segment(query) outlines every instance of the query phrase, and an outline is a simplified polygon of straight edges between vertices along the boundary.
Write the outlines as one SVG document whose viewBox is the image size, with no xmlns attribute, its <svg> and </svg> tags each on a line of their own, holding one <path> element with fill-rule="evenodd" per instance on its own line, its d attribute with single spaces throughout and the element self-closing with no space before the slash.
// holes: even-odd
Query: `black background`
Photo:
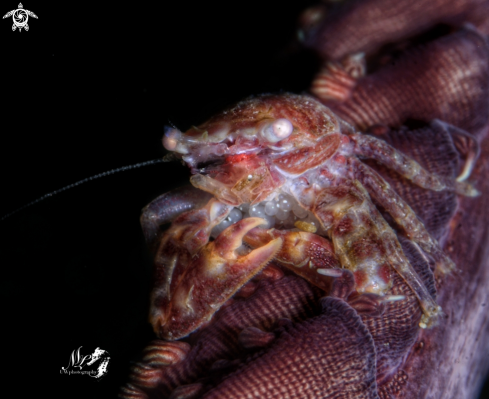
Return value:
<svg viewBox="0 0 489 399">
<path fill-rule="evenodd" d="M 249 95 L 272 91 L 288 90 L 298 92 L 307 88 L 315 67 L 314 58 L 297 52 L 294 44 L 296 19 L 307 3 L 284 7 L 280 1 L 235 3 L 225 6 L 203 2 L 184 2 L 162 5 L 158 2 L 108 3 L 52 3 L 28 1 L 22 4 L 37 15 L 39 19 L 29 18 L 30 31 L 11 32 L 12 18 L 0 20 L 0 39 L 2 46 L 2 109 L 0 214 L 5 214 L 36 198 L 87 177 L 119 167 L 162 157 L 164 152 L 161 142 L 164 126 L 171 122 L 183 130 L 200 123 L 220 109 Z M 94 181 L 67 191 L 19 212 L 0 223 L 0 261 L 1 267 L 0 292 L 5 320 L 2 330 L 3 361 L 8 373 L 2 376 L 19 390 L 19 398 L 47 391 L 51 397 L 115 397 L 119 386 L 126 381 L 131 361 L 154 336 L 147 321 L 149 280 L 151 265 L 139 224 L 140 209 L 156 196 L 188 181 L 189 171 L 179 163 L 155 165 Z M 111 356 L 108 375 L 100 383 L 86 376 L 60 374 L 61 367 L 66 367 L 70 354 L 81 346 L 82 355 L 88 355 L 97 347 L 107 350 Z M 2 3 L 1 16 L 17 6 L 17 1 Z"/>
<path fill-rule="evenodd" d="M 162 157 L 164 153 L 161 143 L 163 128 L 170 121 L 182 130 L 202 122 L 218 110 L 249 95 L 272 91 L 300 92 L 306 89 L 317 66 L 317 60 L 294 44 L 296 22 L 301 10 L 316 2 L 308 1 L 293 5 L 279 1 L 253 1 L 222 4 L 188 1 L 163 5 L 159 2 L 108 3 L 24 2 L 24 8 L 33 11 L 40 19 L 29 18 L 30 31 L 11 32 L 12 18 L 0 20 L 2 117 L 0 149 L 1 175 L 0 215 L 6 214 L 36 198 L 87 177 L 119 167 Z M 161 164 L 119 174 L 82 185 L 26 209 L 0 222 L 0 295 L 2 307 L 2 361 L 7 372 L 2 375 L 6 385 L 11 384 L 21 397 L 47 392 L 52 397 L 115 397 L 119 386 L 125 382 L 131 361 L 153 337 L 147 318 L 149 280 L 151 265 L 139 225 L 140 209 L 158 195 L 188 181 L 189 173 L 181 164 Z M 111 354 L 109 373 L 100 383 L 86 376 L 60 374 L 61 367 L 66 367 L 71 352 L 81 346 L 82 355 L 90 354 L 98 346 Z M 2 15 L 17 7 L 17 1 L 2 2 Z"/>
</svg>

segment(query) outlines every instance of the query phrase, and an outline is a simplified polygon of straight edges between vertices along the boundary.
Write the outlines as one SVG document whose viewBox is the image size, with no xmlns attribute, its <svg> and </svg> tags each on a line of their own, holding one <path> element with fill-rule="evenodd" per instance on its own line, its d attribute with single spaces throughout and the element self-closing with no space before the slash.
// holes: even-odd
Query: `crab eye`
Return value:
<svg viewBox="0 0 489 399">
<path fill-rule="evenodd" d="M 181 141 L 182 137 L 182 133 L 178 130 L 174 128 L 165 127 L 165 132 L 162 140 L 163 142 L 163 146 L 169 151 L 175 151 L 182 154 L 187 154 L 188 150 L 182 145 Z"/>
<path fill-rule="evenodd" d="M 291 122 L 284 118 L 280 118 L 264 126 L 261 132 L 262 137 L 271 143 L 275 143 L 284 139 L 290 136 L 294 128 Z"/>
</svg>

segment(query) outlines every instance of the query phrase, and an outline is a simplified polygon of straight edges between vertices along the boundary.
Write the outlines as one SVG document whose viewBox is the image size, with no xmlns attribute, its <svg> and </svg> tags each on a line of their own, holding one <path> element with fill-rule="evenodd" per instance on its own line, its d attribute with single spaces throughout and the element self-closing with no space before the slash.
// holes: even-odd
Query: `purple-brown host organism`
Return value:
<svg viewBox="0 0 489 399">
<path fill-rule="evenodd" d="M 482 209 L 489 187 L 479 179 L 487 164 L 478 162 L 480 140 L 486 135 L 489 111 L 489 51 L 485 37 L 471 25 L 420 45 L 409 37 L 423 31 L 434 19 L 421 19 L 409 29 L 393 28 L 394 40 L 406 40 L 400 56 L 381 52 L 389 34 L 365 34 L 365 43 L 343 40 L 343 47 L 329 45 L 347 34 L 318 22 L 324 15 L 315 9 L 303 17 L 311 26 L 302 39 L 325 59 L 311 89 L 313 96 L 287 93 L 260 95 L 246 99 L 184 133 L 175 128 L 167 128 L 163 140 L 164 147 L 190 168 L 192 187 L 185 187 L 158 197 L 144 209 L 141 218 L 144 234 L 155 256 L 154 281 L 151 296 L 150 321 L 158 339 L 146 348 L 141 361 L 133 367 L 129 383 L 120 391 L 123 398 L 167 398 L 331 397 L 362 398 L 425 397 L 431 388 L 418 385 L 418 393 L 403 387 L 416 385 L 409 376 L 428 367 L 419 364 L 423 348 L 439 337 L 440 345 L 454 340 L 442 332 L 454 304 L 447 301 L 447 286 L 453 293 L 453 278 L 468 267 L 460 259 L 462 244 L 448 249 L 456 256 L 455 263 L 442 247 L 447 238 L 471 228 L 477 245 L 484 241 L 486 213 L 470 227 L 456 224 L 464 214 L 462 204 Z M 441 15 L 435 22 L 470 20 L 482 30 L 485 21 L 461 6 L 455 11 Z M 376 10 L 381 1 L 353 2 L 358 9 Z M 335 18 L 357 18 L 355 6 L 347 12 L 340 7 Z M 377 57 L 374 72 L 368 73 L 368 57 Z M 482 254 L 472 256 L 479 274 Z M 172 223 L 165 232 L 159 228 Z"/>
</svg>

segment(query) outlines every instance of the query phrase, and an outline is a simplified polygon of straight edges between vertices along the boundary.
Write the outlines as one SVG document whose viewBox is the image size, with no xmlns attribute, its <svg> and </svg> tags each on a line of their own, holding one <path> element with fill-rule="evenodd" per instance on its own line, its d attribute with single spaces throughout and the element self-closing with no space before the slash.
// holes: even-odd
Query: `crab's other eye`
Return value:
<svg viewBox="0 0 489 399">
<path fill-rule="evenodd" d="M 280 118 L 263 126 L 260 132 L 262 137 L 271 143 L 275 143 L 284 139 L 290 136 L 293 131 L 294 127 L 290 121 L 284 118 Z"/>
<path fill-rule="evenodd" d="M 181 142 L 182 137 L 182 133 L 178 130 L 174 128 L 165 127 L 165 132 L 163 138 L 163 146 L 169 151 L 174 151 L 183 154 L 185 154 L 189 152 Z"/>
</svg>

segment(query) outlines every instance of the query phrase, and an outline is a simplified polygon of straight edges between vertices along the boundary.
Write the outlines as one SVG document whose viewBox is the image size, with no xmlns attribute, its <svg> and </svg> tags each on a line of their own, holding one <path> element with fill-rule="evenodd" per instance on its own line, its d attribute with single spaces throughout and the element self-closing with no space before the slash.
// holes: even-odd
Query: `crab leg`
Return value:
<svg viewBox="0 0 489 399">
<path fill-rule="evenodd" d="M 334 296 L 345 300 L 360 313 L 375 316 L 382 314 L 385 308 L 385 302 L 404 299 L 400 297 L 389 295 L 379 295 L 371 293 L 355 294 L 352 298 L 348 298 L 357 288 L 354 274 L 349 269 L 342 269 L 339 261 L 333 251 L 333 246 L 329 240 L 316 234 L 306 232 L 256 228 L 252 230 L 242 240 L 252 247 L 259 247 L 267 243 L 274 238 L 280 238 L 284 241 L 281 250 L 275 255 L 274 262 L 288 268 L 314 285 L 326 291 L 330 296 Z"/>
<path fill-rule="evenodd" d="M 354 153 L 358 155 L 373 159 L 383 164 L 419 186 L 433 191 L 452 190 L 459 194 L 471 197 L 477 196 L 479 193 L 470 183 L 436 175 L 429 172 L 418 163 L 409 157 L 406 156 L 385 142 L 374 137 L 358 133 L 348 136 L 354 144 Z M 472 165 L 475 161 L 471 158 Z"/>
<path fill-rule="evenodd" d="M 390 266 L 403 278 L 417 296 L 424 314 L 419 326 L 424 327 L 433 325 L 441 310 L 429 293 L 427 289 L 405 256 L 394 232 L 372 203 L 366 190 L 359 181 L 353 181 L 349 187 L 334 187 L 323 189 L 316 198 L 314 213 L 328 230 L 334 244 L 335 252 L 343 266 L 353 272 L 358 293 L 370 293 L 381 295 L 388 291 L 392 284 L 390 273 Z"/>
<path fill-rule="evenodd" d="M 424 252 L 433 256 L 436 262 L 437 271 L 447 273 L 455 269 L 456 267 L 452 260 L 443 252 L 437 241 L 426 229 L 423 223 L 411 208 L 379 174 L 366 165 L 352 158 L 349 160 L 357 177 L 375 200 L 377 200 L 394 219 L 399 226 L 403 229 L 408 237 L 422 248 Z"/>
</svg>

